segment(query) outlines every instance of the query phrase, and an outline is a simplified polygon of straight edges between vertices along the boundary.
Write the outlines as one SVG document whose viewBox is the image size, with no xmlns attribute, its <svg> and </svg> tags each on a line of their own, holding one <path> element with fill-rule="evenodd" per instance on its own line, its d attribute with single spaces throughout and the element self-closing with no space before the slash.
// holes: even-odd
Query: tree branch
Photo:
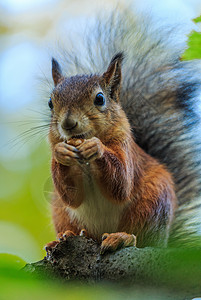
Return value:
<svg viewBox="0 0 201 300">
<path fill-rule="evenodd" d="M 70 280 L 80 280 L 86 282 L 97 282 L 101 280 L 107 281 L 142 285 L 168 288 L 175 292 L 183 292 L 192 296 L 201 295 L 201 251 L 198 249 L 172 249 L 146 248 L 140 249 L 132 247 L 123 249 L 118 251 L 100 256 L 100 245 L 91 239 L 84 237 L 77 236 L 73 237 L 69 237 L 67 241 L 61 242 L 52 250 L 49 256 L 38 262 L 26 265 L 24 268 L 25 271 L 37 276 L 45 275 L 46 279 L 54 277 L 59 278 L 66 282 Z"/>
</svg>

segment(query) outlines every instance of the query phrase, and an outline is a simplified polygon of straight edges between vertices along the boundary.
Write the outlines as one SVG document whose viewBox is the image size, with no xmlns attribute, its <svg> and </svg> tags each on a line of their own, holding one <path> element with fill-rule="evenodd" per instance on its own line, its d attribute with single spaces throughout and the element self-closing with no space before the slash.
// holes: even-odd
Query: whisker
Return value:
<svg viewBox="0 0 201 300">
<path fill-rule="evenodd" d="M 47 85 L 49 89 L 52 89 L 52 83 L 47 77 L 45 73 L 42 69 L 43 68 L 40 68 L 40 72 L 41 72 L 43 76 L 42 75 L 43 80 Z M 39 80 L 41 83 L 41 78 L 39 75 Z"/>
<path fill-rule="evenodd" d="M 38 114 L 38 113 L 42 115 L 50 117 L 50 114 L 39 111 L 38 111 L 34 109 L 29 108 L 28 110 L 32 112 L 34 112 Z"/>
<path fill-rule="evenodd" d="M 42 125 L 36 126 L 26 130 L 22 133 L 18 134 L 15 138 L 10 140 L 6 145 L 13 145 L 13 147 L 17 145 L 19 143 L 27 139 L 26 141 L 27 141 L 32 137 L 38 135 L 40 133 L 41 133 L 45 132 L 46 134 L 47 135 L 50 124 L 46 124 Z"/>
<path fill-rule="evenodd" d="M 87 113 L 88 113 L 92 110 L 93 110 L 94 107 L 91 107 L 88 111 L 84 112 L 83 115 L 82 114 L 80 118 L 82 121 L 83 117 L 85 117 Z"/>
<path fill-rule="evenodd" d="M 40 122 L 46 122 L 45 125 L 48 124 L 49 126 L 49 121 L 51 120 L 37 119 L 39 120 L 35 119 L 33 120 L 29 119 L 31 120 L 23 120 L 9 121 L 3 122 L 5 121 L 0 122 L 0 124 L 12 124 L 20 126 L 27 125 L 31 123 L 35 124 L 34 123 L 40 124 L 38 123 Z"/>
<path fill-rule="evenodd" d="M 43 112 L 33 109 L 29 108 L 28 110 L 34 112 L 43 116 L 47 116 L 49 120 L 50 121 L 52 117 L 51 114 L 52 113 L 47 113 Z M 56 116 L 59 120 L 59 115 L 58 114 L 54 112 L 53 115 L 54 116 Z"/>
<path fill-rule="evenodd" d="M 19 141 L 18 141 L 14 144 L 12 145 L 12 149 L 13 148 L 19 145 L 19 146 L 16 150 L 16 152 L 20 150 L 20 148 L 24 146 L 27 142 L 31 140 L 31 138 L 36 137 L 36 138 L 35 142 L 39 140 L 39 142 L 43 142 L 41 141 L 44 140 L 47 135 L 46 134 L 46 133 L 42 135 L 38 136 L 37 134 L 39 133 L 34 134 L 36 133 L 32 133 L 30 136 L 26 137 L 25 137 Z M 41 132 L 40 133 L 41 135 Z"/>
<path fill-rule="evenodd" d="M 26 137 L 22 138 L 24 139 L 18 140 L 14 143 L 12 143 L 11 147 L 8 149 L 13 149 L 14 147 L 16 152 L 28 142 L 32 137 L 31 134 L 30 136 L 25 138 Z M 18 148 L 16 147 L 19 146 Z"/>
<path fill-rule="evenodd" d="M 90 120 L 98 120 L 100 118 L 96 117 L 89 117 Z"/>
</svg>

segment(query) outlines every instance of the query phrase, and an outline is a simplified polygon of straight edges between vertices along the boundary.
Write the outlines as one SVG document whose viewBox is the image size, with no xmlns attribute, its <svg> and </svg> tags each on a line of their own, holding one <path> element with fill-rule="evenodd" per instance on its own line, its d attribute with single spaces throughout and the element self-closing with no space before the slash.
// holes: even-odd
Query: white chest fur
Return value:
<svg viewBox="0 0 201 300">
<path fill-rule="evenodd" d="M 91 179 L 92 180 L 86 180 L 84 184 L 84 191 L 85 195 L 83 203 L 79 207 L 75 209 L 67 208 L 67 210 L 70 215 L 71 219 L 77 220 L 81 228 L 85 228 L 89 234 L 99 237 L 105 232 L 110 233 L 117 231 L 122 212 L 124 208 L 124 205 L 115 204 L 105 198 L 102 194 L 99 188 L 95 182 Z"/>
</svg>

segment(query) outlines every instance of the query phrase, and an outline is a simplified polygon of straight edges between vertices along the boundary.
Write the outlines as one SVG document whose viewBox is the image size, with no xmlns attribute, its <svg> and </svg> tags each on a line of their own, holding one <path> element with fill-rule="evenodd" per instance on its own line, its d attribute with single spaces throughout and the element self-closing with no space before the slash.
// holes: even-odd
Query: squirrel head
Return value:
<svg viewBox="0 0 201 300">
<path fill-rule="evenodd" d="M 122 76 L 121 72 L 121 68 L 123 57 L 123 53 L 117 53 L 112 59 L 106 71 L 101 75 L 78 75 L 70 77 L 65 77 L 58 62 L 53 57 L 52 62 L 52 75 L 55 87 L 52 92 L 49 102 L 49 106 L 52 113 L 52 117 L 50 129 L 50 136 L 51 142 L 55 141 L 56 142 L 73 138 L 89 138 L 95 136 L 104 139 L 110 130 L 114 130 L 115 126 L 123 126 L 126 124 L 121 124 L 123 120 L 127 121 L 127 120 L 119 102 L 121 86 L 121 80 Z"/>
</svg>

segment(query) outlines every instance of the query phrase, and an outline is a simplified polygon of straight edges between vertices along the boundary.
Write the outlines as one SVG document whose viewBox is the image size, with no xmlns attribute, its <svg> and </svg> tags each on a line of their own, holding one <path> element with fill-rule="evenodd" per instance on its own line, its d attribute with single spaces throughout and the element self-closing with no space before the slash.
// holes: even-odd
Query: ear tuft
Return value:
<svg viewBox="0 0 201 300">
<path fill-rule="evenodd" d="M 61 68 L 59 64 L 56 59 L 52 58 L 52 76 L 54 83 L 55 87 L 63 77 Z"/>
<path fill-rule="evenodd" d="M 117 61 L 118 62 L 121 64 L 124 58 L 124 53 L 122 52 L 120 52 L 115 55 L 113 57 L 110 63 L 111 64 Z"/>
<path fill-rule="evenodd" d="M 110 97 L 118 101 L 119 96 L 120 92 L 121 82 L 122 75 L 121 74 L 121 67 L 124 56 L 123 52 L 119 52 L 112 58 L 107 70 L 103 75 L 103 79 L 104 79 L 106 85 L 110 91 Z"/>
</svg>

